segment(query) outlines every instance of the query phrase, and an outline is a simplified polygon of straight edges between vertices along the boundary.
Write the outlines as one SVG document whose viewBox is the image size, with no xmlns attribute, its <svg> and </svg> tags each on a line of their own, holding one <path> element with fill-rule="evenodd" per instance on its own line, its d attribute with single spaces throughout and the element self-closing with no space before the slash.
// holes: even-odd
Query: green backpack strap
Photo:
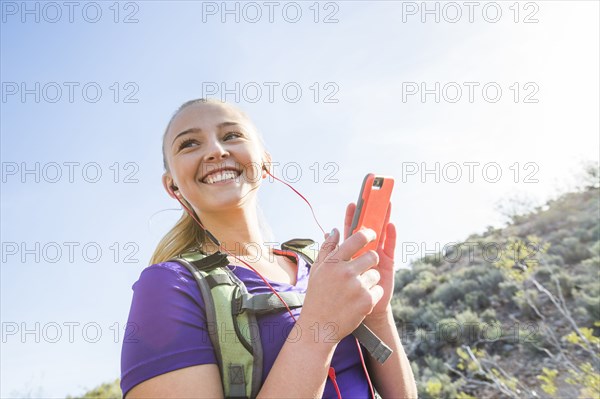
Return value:
<svg viewBox="0 0 600 399">
<path fill-rule="evenodd" d="M 261 386 L 263 361 L 262 344 L 258 332 L 258 326 L 254 312 L 247 311 L 234 313 L 232 304 L 240 302 L 249 297 L 247 290 L 244 284 L 226 267 L 229 263 L 226 255 L 219 252 L 208 256 L 197 252 L 183 254 L 178 258 L 172 260 L 184 265 L 196 279 L 205 304 L 209 335 L 217 356 L 225 398 L 245 398 L 256 397 Z"/>
<path fill-rule="evenodd" d="M 302 255 L 309 265 L 312 265 L 317 255 L 316 251 L 308 248 L 316 242 L 311 239 L 302 239 L 297 239 L 288 240 L 280 245 L 283 250 L 290 250 Z"/>
</svg>

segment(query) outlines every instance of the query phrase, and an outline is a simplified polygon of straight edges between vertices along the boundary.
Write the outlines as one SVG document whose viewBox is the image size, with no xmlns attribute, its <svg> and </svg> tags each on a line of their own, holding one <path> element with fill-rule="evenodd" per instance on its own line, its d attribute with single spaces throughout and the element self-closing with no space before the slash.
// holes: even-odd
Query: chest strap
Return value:
<svg viewBox="0 0 600 399">
<path fill-rule="evenodd" d="M 248 311 L 258 314 L 267 313 L 273 311 L 278 311 L 285 308 L 285 306 L 275 294 L 271 293 L 265 294 L 243 294 L 240 299 L 234 303 L 232 308 L 233 314 L 237 314 Z M 290 309 L 302 307 L 305 295 L 303 294 L 292 292 L 280 292 L 279 295 L 287 304 Z"/>
<path fill-rule="evenodd" d="M 244 293 L 237 298 L 233 298 L 232 309 L 232 314 L 237 315 L 245 311 L 248 311 L 257 314 L 262 314 L 285 309 L 285 305 L 281 301 L 274 293 L 254 294 Z M 278 292 L 279 296 L 285 301 L 290 309 L 302 307 L 305 296 L 305 294 L 294 292 Z M 207 275 L 205 279 L 211 289 L 219 285 L 225 284 L 234 286 L 236 283 L 232 281 L 229 274 L 216 274 L 212 275 Z"/>
</svg>

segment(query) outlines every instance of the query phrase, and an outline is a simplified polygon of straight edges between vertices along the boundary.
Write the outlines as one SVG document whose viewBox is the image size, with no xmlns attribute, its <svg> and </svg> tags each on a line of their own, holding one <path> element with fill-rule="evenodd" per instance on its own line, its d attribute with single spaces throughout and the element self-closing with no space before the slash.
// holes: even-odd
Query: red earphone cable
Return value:
<svg viewBox="0 0 600 399">
<path fill-rule="evenodd" d="M 273 178 L 286 185 L 290 188 L 306 202 L 310 208 L 314 219 L 324 235 L 326 234 L 326 232 L 318 221 L 313 208 L 309 201 L 300 193 L 293 187 L 289 184 L 276 177 L 269 172 L 269 171 L 265 169 L 266 173 L 273 177 Z"/>
<path fill-rule="evenodd" d="M 373 386 L 368 372 L 360 344 L 358 340 L 359 339 L 355 339 L 358 350 L 359 355 L 364 372 L 366 377 L 371 395 L 372 398 L 375 399 L 375 395 Z"/>
</svg>

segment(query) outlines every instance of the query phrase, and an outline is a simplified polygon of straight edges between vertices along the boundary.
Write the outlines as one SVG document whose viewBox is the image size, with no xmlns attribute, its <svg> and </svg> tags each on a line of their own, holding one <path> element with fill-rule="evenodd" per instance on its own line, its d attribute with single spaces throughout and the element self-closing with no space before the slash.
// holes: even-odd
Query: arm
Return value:
<svg viewBox="0 0 600 399">
<path fill-rule="evenodd" d="M 283 346 L 257 398 L 282 398 L 286 397 L 305 398 L 321 398 L 325 387 L 329 367 L 337 344 L 319 341 L 315 342 L 311 333 L 300 333 L 304 331 L 309 331 L 309 324 L 300 316 L 296 325 L 300 332 L 297 343 L 289 340 Z M 293 330 L 290 334 L 297 334 Z"/>
<path fill-rule="evenodd" d="M 376 267 L 380 275 L 379 285 L 383 288 L 384 293 L 381 299 L 374 307 L 369 315 L 365 318 L 364 323 L 384 342 L 393 350 L 393 354 L 388 358 L 384 364 L 380 364 L 371 357 L 367 356 L 367 363 L 376 388 L 383 398 L 417 398 L 417 387 L 411 367 L 401 342 L 394 320 L 390 303 L 394 290 L 394 257 L 396 238 L 395 226 L 389 222 L 391 211 L 391 202 L 387 212 L 384 232 L 380 239 L 377 251 L 379 257 L 379 261 Z M 348 237 L 350 233 L 350 228 L 356 207 L 352 202 L 347 208 L 345 218 L 345 236 Z"/>
<path fill-rule="evenodd" d="M 394 351 L 384 364 L 380 364 L 370 356 L 365 356 L 370 374 L 373 378 L 373 384 L 383 398 L 417 398 L 417 389 L 413 373 L 410 364 L 403 347 L 390 309 L 385 315 L 379 319 L 372 319 L 365 324 Z"/>
<path fill-rule="evenodd" d="M 382 296 L 382 288 L 377 285 L 379 274 L 375 271 L 367 271 L 377 264 L 377 254 L 372 250 L 351 261 L 351 256 L 375 238 L 375 234 L 371 231 L 372 235 L 365 231 L 357 233 L 339 246 L 340 233 L 335 228 L 331 235 L 327 237 L 311 269 L 308 287 L 301 315 L 296 324 L 297 331 L 292 330 L 289 335 L 299 338 L 295 340 L 288 340 L 282 348 L 258 396 L 262 398 L 320 398 L 323 394 L 333 354 L 340 340 L 349 335 L 360 323 Z M 336 326 L 335 338 L 331 336 L 331 331 L 325 326 Z M 319 328 L 316 332 L 315 325 Z"/>
<path fill-rule="evenodd" d="M 223 398 L 224 394 L 222 388 L 219 370 L 217 364 L 205 364 L 185 368 L 162 374 L 147 380 L 135 386 L 129 391 L 124 399 L 161 398 L 169 399 L 190 398 Z"/>
</svg>

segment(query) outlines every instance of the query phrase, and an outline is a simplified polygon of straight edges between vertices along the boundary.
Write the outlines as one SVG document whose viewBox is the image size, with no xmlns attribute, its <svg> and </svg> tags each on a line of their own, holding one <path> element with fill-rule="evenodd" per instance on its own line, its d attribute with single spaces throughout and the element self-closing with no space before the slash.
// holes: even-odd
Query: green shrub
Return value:
<svg viewBox="0 0 600 399">
<path fill-rule="evenodd" d="M 396 303 L 392 305 L 392 311 L 394 318 L 396 322 L 405 324 L 410 323 L 414 323 L 414 319 L 417 312 L 417 308 L 413 306 L 406 306 L 401 303 Z"/>
<path fill-rule="evenodd" d="M 501 271 L 495 268 L 488 268 L 485 273 L 477 277 L 477 280 L 480 286 L 480 289 L 486 292 L 491 292 L 497 290 L 499 284 L 504 281 L 504 277 Z"/>
<path fill-rule="evenodd" d="M 444 372 L 435 372 L 428 368 L 426 368 L 422 375 L 416 376 L 418 392 L 418 397 L 422 399 L 456 399 L 457 395 L 457 388 L 463 385 L 462 381 L 455 381 L 453 382 L 450 376 Z"/>
<path fill-rule="evenodd" d="M 470 309 L 477 310 L 485 309 L 490 306 L 490 302 L 489 295 L 481 291 L 477 290 L 477 291 L 467 293 L 464 298 L 465 303 Z"/>
<path fill-rule="evenodd" d="M 549 251 L 551 253 L 557 254 L 561 256 L 566 264 L 576 264 L 592 256 L 590 250 L 584 245 L 581 242 L 578 238 L 574 237 L 567 237 L 559 244 L 550 248 Z"/>
<path fill-rule="evenodd" d="M 425 263 L 433 265 L 435 267 L 440 267 L 443 262 L 443 257 L 441 253 L 437 253 L 437 254 L 424 257 L 422 260 Z"/>
<path fill-rule="evenodd" d="M 595 297 L 587 295 L 586 293 L 581 291 L 574 295 L 575 299 L 575 305 L 585 308 L 588 313 L 591 320 L 595 321 L 600 319 L 600 297 Z"/>
<path fill-rule="evenodd" d="M 572 296 L 572 292 L 574 285 L 573 280 L 570 275 L 563 271 L 562 271 L 558 273 L 557 277 L 559 284 L 561 290 L 563 295 L 565 298 L 569 298 Z"/>
<path fill-rule="evenodd" d="M 496 312 L 493 308 L 488 308 L 481 313 L 481 318 L 484 323 L 490 324 L 496 321 L 497 321 L 497 317 Z"/>
<path fill-rule="evenodd" d="M 414 317 L 414 325 L 425 328 L 429 331 L 435 330 L 437 323 L 445 317 L 446 306 L 439 302 L 431 302 L 433 303 L 428 303 L 421 307 Z"/>
<path fill-rule="evenodd" d="M 498 288 L 500 294 L 502 298 L 508 299 L 512 303 L 517 304 L 517 301 L 515 301 L 515 297 L 520 288 L 517 283 L 513 281 L 507 280 L 499 283 Z"/>
<path fill-rule="evenodd" d="M 455 318 L 461 327 L 462 329 L 461 344 L 471 344 L 474 342 L 478 341 L 483 323 L 477 314 L 468 309 L 458 314 L 457 314 Z"/>
<path fill-rule="evenodd" d="M 479 285 L 476 281 L 470 280 L 463 280 L 454 279 L 442 284 L 436 288 L 432 295 L 432 300 L 441 302 L 447 305 L 450 305 L 456 301 L 462 299 L 466 293 L 474 291 L 478 289 Z"/>
<path fill-rule="evenodd" d="M 535 311 L 529 304 L 526 298 L 527 295 L 530 300 L 535 306 L 539 308 L 540 304 L 540 298 L 537 290 L 531 289 L 527 289 L 524 291 L 519 292 L 519 294 L 514 296 L 513 298 L 518 308 L 523 316 L 528 319 L 537 319 L 538 317 L 535 312 Z"/>
<path fill-rule="evenodd" d="M 120 387 L 120 379 L 116 379 L 116 380 L 110 383 L 105 383 L 87 392 L 82 396 L 78 396 L 72 397 L 68 395 L 67 399 L 79 398 L 84 399 L 122 399 L 122 393 Z"/>
<path fill-rule="evenodd" d="M 405 298 L 409 301 L 414 305 L 418 304 L 419 300 L 423 298 L 430 293 L 433 288 L 434 283 L 433 278 L 427 278 L 422 279 L 417 279 L 413 281 L 407 285 L 400 291 L 400 295 Z"/>
<path fill-rule="evenodd" d="M 397 293 L 401 291 L 406 285 L 410 283 L 416 278 L 417 274 L 412 270 L 404 269 L 397 271 L 394 277 L 395 279 L 394 291 Z"/>
</svg>

